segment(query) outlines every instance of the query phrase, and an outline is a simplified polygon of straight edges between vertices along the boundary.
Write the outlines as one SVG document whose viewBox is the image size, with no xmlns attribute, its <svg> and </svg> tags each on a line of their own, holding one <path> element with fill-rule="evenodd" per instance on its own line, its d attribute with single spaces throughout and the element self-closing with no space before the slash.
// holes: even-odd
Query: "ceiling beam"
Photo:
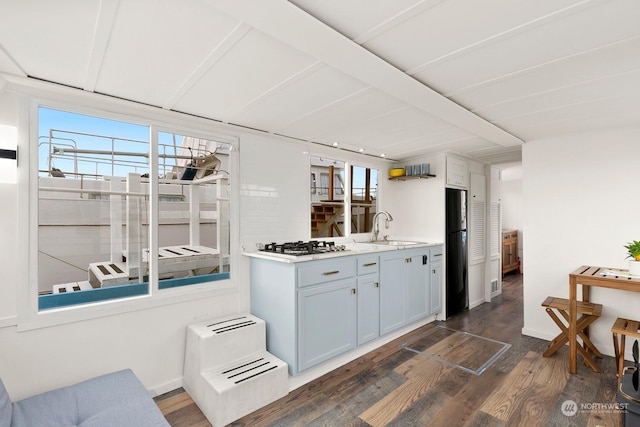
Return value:
<svg viewBox="0 0 640 427">
<path fill-rule="evenodd" d="M 262 32 L 329 65 L 387 94 L 451 124 L 494 143 L 505 146 L 517 146 L 525 143 L 521 139 L 498 127 L 447 98 L 418 81 L 315 18 L 286 0 L 209 0 L 212 4 L 225 13 L 242 21 Z"/>
</svg>

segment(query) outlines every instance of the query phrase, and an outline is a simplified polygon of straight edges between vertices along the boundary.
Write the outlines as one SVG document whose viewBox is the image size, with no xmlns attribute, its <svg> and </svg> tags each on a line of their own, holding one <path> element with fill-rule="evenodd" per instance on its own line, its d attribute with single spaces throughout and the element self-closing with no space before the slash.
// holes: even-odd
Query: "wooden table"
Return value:
<svg viewBox="0 0 640 427">
<path fill-rule="evenodd" d="M 569 345 L 570 349 L 569 354 L 569 373 L 577 373 L 577 332 L 576 328 L 577 320 L 577 284 L 582 285 L 582 301 L 590 301 L 590 287 L 594 286 L 629 291 L 640 292 L 640 277 L 633 277 L 623 276 L 628 272 L 625 270 L 591 266 L 582 266 L 569 274 Z M 606 271 L 613 271 L 620 272 L 621 276 L 607 275 L 602 274 Z"/>
</svg>

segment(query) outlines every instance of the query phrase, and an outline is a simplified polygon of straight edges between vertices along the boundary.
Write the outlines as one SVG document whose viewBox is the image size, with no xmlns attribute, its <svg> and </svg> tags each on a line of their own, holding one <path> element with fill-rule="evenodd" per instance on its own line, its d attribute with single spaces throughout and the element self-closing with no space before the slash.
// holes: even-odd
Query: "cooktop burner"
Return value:
<svg viewBox="0 0 640 427">
<path fill-rule="evenodd" d="M 344 245 L 336 245 L 335 242 L 311 240 L 307 242 L 300 241 L 294 242 L 276 243 L 258 244 L 259 251 L 298 256 L 334 252 L 348 251 Z"/>
</svg>

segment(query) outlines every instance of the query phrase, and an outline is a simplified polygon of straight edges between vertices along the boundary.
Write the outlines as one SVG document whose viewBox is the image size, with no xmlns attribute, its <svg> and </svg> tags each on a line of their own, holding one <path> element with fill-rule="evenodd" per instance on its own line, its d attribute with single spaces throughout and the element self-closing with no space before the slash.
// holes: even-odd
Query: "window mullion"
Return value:
<svg viewBox="0 0 640 427">
<path fill-rule="evenodd" d="M 158 131 L 156 127 L 152 125 L 150 129 L 149 164 L 149 258 L 148 262 L 149 268 L 149 275 L 150 291 L 153 295 L 158 289 L 159 277 L 158 271 L 159 245 L 159 210 L 158 151 Z"/>
</svg>

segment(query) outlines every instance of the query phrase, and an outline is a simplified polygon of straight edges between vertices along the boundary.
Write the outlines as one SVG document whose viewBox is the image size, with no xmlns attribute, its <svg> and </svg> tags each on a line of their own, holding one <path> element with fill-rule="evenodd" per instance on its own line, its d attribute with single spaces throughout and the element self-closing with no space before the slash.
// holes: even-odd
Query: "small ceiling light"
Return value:
<svg viewBox="0 0 640 427">
<path fill-rule="evenodd" d="M 335 147 L 338 147 L 339 143 L 338 142 L 334 142 L 332 145 Z"/>
<path fill-rule="evenodd" d="M 360 148 L 358 151 L 361 153 L 362 153 L 366 150 L 364 148 Z"/>
<path fill-rule="evenodd" d="M 381 153 L 380 156 L 381 157 L 383 158 L 387 156 L 383 153 Z"/>
</svg>

